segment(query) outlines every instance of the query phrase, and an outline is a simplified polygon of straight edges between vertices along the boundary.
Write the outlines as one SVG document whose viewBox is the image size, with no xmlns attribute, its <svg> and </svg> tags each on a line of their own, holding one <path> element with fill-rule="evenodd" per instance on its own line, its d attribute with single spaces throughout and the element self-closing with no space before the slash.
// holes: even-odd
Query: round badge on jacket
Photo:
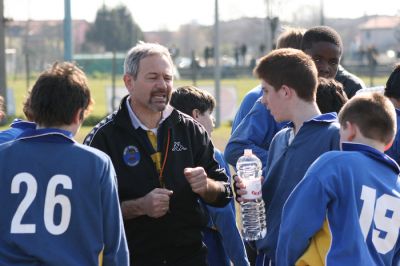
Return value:
<svg viewBox="0 0 400 266">
<path fill-rule="evenodd" d="M 123 154 L 123 158 L 125 163 L 129 166 L 133 167 L 137 165 L 140 161 L 140 153 L 137 147 L 135 146 L 128 146 L 124 149 Z"/>
</svg>

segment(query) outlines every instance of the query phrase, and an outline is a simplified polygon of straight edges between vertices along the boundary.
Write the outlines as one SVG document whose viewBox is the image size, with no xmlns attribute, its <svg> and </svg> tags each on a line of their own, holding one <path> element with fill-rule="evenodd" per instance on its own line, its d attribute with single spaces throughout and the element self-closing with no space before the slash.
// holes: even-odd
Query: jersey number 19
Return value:
<svg viewBox="0 0 400 266">
<path fill-rule="evenodd" d="M 377 251 L 382 254 L 385 254 L 392 250 L 397 241 L 399 235 L 400 221 L 400 199 L 391 195 L 385 194 L 376 199 L 376 190 L 370 187 L 363 185 L 361 195 L 361 200 L 363 200 L 363 204 L 360 216 L 359 221 L 364 238 L 365 241 L 372 226 L 372 221 L 374 221 L 374 229 L 372 229 L 372 241 Z"/>
</svg>

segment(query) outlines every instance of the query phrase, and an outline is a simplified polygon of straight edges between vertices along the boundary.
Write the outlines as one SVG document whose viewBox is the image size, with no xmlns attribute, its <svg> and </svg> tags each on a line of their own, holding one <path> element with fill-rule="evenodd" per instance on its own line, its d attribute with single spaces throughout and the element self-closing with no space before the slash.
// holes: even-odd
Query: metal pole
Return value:
<svg viewBox="0 0 400 266">
<path fill-rule="evenodd" d="M 115 103 L 116 95 L 116 51 L 114 47 L 113 50 L 112 55 L 113 53 L 112 60 L 112 96 L 111 100 L 113 102 L 111 103 L 112 111 L 113 113 L 116 109 Z"/>
<path fill-rule="evenodd" d="M 6 65 L 5 44 L 5 27 L 6 21 L 4 17 L 4 0 L 0 0 L 0 94 L 4 99 L 4 110 L 7 114 L 7 103 L 6 90 L 7 86 L 6 81 Z"/>
<path fill-rule="evenodd" d="M 72 28 L 71 23 L 72 25 L 71 12 L 71 1 L 69 0 L 64 0 L 64 28 L 64 60 L 67 61 L 72 61 Z"/>
<path fill-rule="evenodd" d="M 324 5 L 323 0 L 320 0 L 320 25 L 324 25 L 325 24 L 324 9 Z"/>
<path fill-rule="evenodd" d="M 219 19 L 218 4 L 218 0 L 215 0 L 215 14 L 214 35 L 214 69 L 215 91 L 215 96 L 217 105 L 216 106 L 216 127 L 219 127 L 221 122 L 220 108 L 221 104 L 220 97 L 220 81 L 221 77 L 220 60 L 220 38 Z"/>
</svg>

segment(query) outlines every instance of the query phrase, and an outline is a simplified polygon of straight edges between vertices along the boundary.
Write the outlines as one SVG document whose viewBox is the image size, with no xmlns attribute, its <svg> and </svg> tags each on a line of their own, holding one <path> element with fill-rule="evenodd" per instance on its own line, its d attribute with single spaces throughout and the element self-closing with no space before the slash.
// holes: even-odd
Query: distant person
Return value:
<svg viewBox="0 0 400 266">
<path fill-rule="evenodd" d="M 335 112 L 338 113 L 343 106 L 348 100 L 347 96 L 343 89 L 343 85 L 339 82 L 332 79 L 327 79 L 320 77 L 318 80 L 318 84 L 316 96 L 316 100 L 319 110 L 323 113 Z"/>
<path fill-rule="evenodd" d="M 201 202 L 206 211 L 209 215 L 208 226 L 203 230 L 204 236 L 204 242 L 209 250 L 207 255 L 209 266 L 230 266 L 232 261 L 233 265 L 238 266 L 243 265 L 247 266 L 250 265 L 247 256 L 243 241 L 236 223 L 236 213 L 233 198 L 228 205 L 222 208 L 215 208 L 206 204 L 202 200 Z M 171 105 L 178 110 L 192 117 L 202 125 L 203 125 L 210 137 L 214 127 L 214 118 L 212 113 L 216 105 L 215 99 L 211 94 L 204 90 L 199 89 L 193 86 L 184 86 L 178 88 L 172 92 L 171 101 Z M 215 157 L 221 168 L 224 168 L 230 179 L 230 171 L 228 166 L 223 157 L 222 153 L 216 148 L 214 148 Z"/>
<path fill-rule="evenodd" d="M 310 239 L 321 227 L 326 219 L 329 225 L 329 231 L 332 236 L 326 253 L 321 258 L 321 262 L 306 265 L 399 265 L 400 261 L 399 221 L 400 209 L 400 188 L 399 179 L 400 169 L 396 163 L 383 153 L 386 146 L 392 142 L 396 131 L 396 114 L 391 102 L 379 93 L 357 95 L 348 101 L 342 109 L 339 115 L 341 130 L 342 151 L 331 151 L 322 155 L 311 165 L 303 179 L 291 194 L 285 204 L 283 212 L 276 255 L 277 261 L 276 265 L 283 266 L 295 265 L 297 260 L 309 245 Z"/>
<path fill-rule="evenodd" d="M 395 108 L 396 112 L 397 120 L 397 125 L 400 124 L 400 64 L 397 64 L 387 80 L 386 85 L 384 89 L 384 95 L 389 98 L 389 99 L 393 104 Z M 392 145 L 386 152 L 389 156 L 395 160 L 400 165 L 400 130 L 399 126 L 398 126 L 395 138 Z"/>
<path fill-rule="evenodd" d="M 91 265 L 129 265 L 128 251 L 115 181 L 115 172 L 110 159 L 106 154 L 97 150 L 77 143 L 73 138 L 78 131 L 91 104 L 91 98 L 85 74 L 72 63 L 55 63 L 52 67 L 41 74 L 31 90 L 27 102 L 32 120 L 37 124 L 37 129 L 26 130 L 14 140 L 0 145 L 0 183 L 0 200 L 5 206 L 0 217 L 0 228 L 2 235 L 0 242 L 0 265 L 6 265 Z"/>
<path fill-rule="evenodd" d="M 266 175 L 262 187 L 262 196 L 265 203 L 267 224 L 267 233 L 264 239 L 256 241 L 258 253 L 256 265 L 274 265 L 276 261 L 275 254 L 283 206 L 290 193 L 301 180 L 304 174 L 313 161 L 326 151 L 339 149 L 339 127 L 336 121 L 336 113 L 321 114 L 316 102 L 316 96 L 318 72 L 312 58 L 300 50 L 287 48 L 273 51 L 260 60 L 254 71 L 257 76 L 261 79 L 264 92 L 263 99 L 274 118 L 276 122 L 292 121 L 287 127 L 279 131 L 272 140 L 266 165 Z M 238 196 L 238 201 L 242 200 L 241 195 L 247 193 L 241 179 L 237 176 L 235 189 Z"/>
<path fill-rule="evenodd" d="M 243 43 L 240 47 L 240 55 L 242 59 L 242 66 L 245 66 L 246 64 L 247 47 L 247 45 Z"/>
<path fill-rule="evenodd" d="M 302 40 L 301 49 L 312 57 L 318 67 L 319 76 L 327 78 L 333 78 L 342 83 L 345 91 L 348 97 L 349 98 L 353 97 L 358 90 L 365 88 L 365 84 L 359 78 L 345 70 L 340 64 L 340 60 L 343 53 L 343 44 L 340 36 L 333 28 L 326 26 L 318 26 L 309 29 L 305 32 Z"/>
<path fill-rule="evenodd" d="M 5 115 L 4 110 L 4 99 L 1 95 L 0 98 L 0 121 L 4 119 Z"/>
<path fill-rule="evenodd" d="M 230 202 L 232 195 L 227 176 L 214 159 L 214 147 L 205 129 L 191 118 L 179 112 L 169 105 L 173 84 L 173 63 L 167 48 L 158 44 L 140 42 L 130 50 L 125 59 L 123 80 L 129 94 L 121 100 L 119 109 L 107 117 L 95 127 L 85 139 L 85 144 L 95 147 L 109 154 L 116 169 L 121 206 L 131 259 L 131 264 L 137 266 L 165 265 L 170 266 L 207 266 L 207 252 L 202 240 L 202 228 L 207 224 L 207 219 L 199 203 L 199 199 L 215 207 L 223 207 Z"/>
</svg>

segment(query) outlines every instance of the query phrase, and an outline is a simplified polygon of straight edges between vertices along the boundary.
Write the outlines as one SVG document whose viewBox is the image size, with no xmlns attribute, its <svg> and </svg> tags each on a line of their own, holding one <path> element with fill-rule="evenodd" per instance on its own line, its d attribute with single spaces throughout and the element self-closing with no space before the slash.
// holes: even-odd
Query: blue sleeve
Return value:
<svg viewBox="0 0 400 266">
<path fill-rule="evenodd" d="M 232 126 L 231 133 L 235 132 L 234 131 L 243 119 L 249 112 L 257 100 L 262 95 L 261 84 L 248 92 L 243 99 L 241 104 L 232 122 Z"/>
<path fill-rule="evenodd" d="M 242 238 L 236 223 L 236 217 L 235 213 L 230 204 L 222 208 L 216 208 L 206 205 L 208 211 L 213 223 L 220 233 L 224 248 L 230 259 L 234 265 L 249 265 L 246 252 Z"/>
<path fill-rule="evenodd" d="M 225 160 L 224 156 L 223 155 L 219 150 L 215 148 L 214 151 L 215 158 L 217 161 L 220 167 L 225 169 L 226 174 L 228 177 L 229 182 L 231 182 L 231 175 L 229 167 Z"/>
<path fill-rule="evenodd" d="M 249 264 L 242 237 L 237 226 L 236 221 L 236 215 L 234 206 L 234 201 L 230 200 L 233 204 L 229 204 L 222 208 L 215 208 L 208 205 L 205 205 L 211 218 L 213 223 L 220 233 L 224 248 L 230 259 L 235 266 L 248 266 Z M 215 156 L 220 166 L 225 168 L 225 170 L 229 171 L 229 168 L 224 160 L 222 155 L 219 150 L 215 150 Z"/>
<path fill-rule="evenodd" d="M 16 139 L 23 131 L 22 129 L 16 128 L 12 128 L 2 131 L 0 131 L 0 144 L 3 143 Z"/>
<path fill-rule="evenodd" d="M 394 140 L 391 147 L 386 151 L 384 152 L 388 155 L 393 159 L 399 164 L 400 164 L 400 130 L 397 130 L 397 132 Z M 398 127 L 400 126 L 399 122 L 400 122 L 398 117 L 397 122 Z M 400 111 L 396 110 L 396 114 L 397 113 Z"/>
<path fill-rule="evenodd" d="M 396 138 L 393 143 L 391 147 L 385 153 L 393 159 L 399 164 L 400 164 L 400 143 L 398 139 L 398 136 L 396 136 Z"/>
<path fill-rule="evenodd" d="M 253 153 L 257 155 L 262 163 L 264 168 L 267 160 L 269 147 L 273 137 L 280 127 L 278 123 L 277 124 L 269 111 L 259 99 L 247 115 L 233 132 L 228 142 L 224 152 L 227 162 L 232 165 L 235 166 L 239 157 L 243 155 L 244 149 L 252 149 Z"/>
<path fill-rule="evenodd" d="M 329 197 L 325 187 L 325 182 L 321 182 L 317 176 L 324 172 L 323 163 L 317 162 L 308 170 L 304 178 L 293 191 L 284 205 L 281 222 L 276 253 L 277 265 L 293 265 L 304 252 L 308 246 L 311 238 L 321 228 L 326 217 L 327 207 L 329 201 Z"/>
<path fill-rule="evenodd" d="M 129 254 L 125 234 L 122 216 L 119 203 L 116 181 L 116 175 L 110 159 L 109 158 L 107 166 L 103 174 L 101 189 L 101 199 L 103 211 L 103 229 L 104 239 L 103 262 L 104 266 L 110 265 L 114 266 L 125 265 L 129 265 Z"/>
</svg>

